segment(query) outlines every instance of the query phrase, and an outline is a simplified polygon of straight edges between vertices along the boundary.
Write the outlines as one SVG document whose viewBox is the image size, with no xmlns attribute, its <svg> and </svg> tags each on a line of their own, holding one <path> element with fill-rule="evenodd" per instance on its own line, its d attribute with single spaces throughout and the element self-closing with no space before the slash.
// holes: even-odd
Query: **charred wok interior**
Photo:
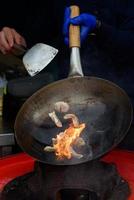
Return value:
<svg viewBox="0 0 134 200">
<path fill-rule="evenodd" d="M 77 77 L 73 78 L 69 78 L 64 80 L 58 81 L 43 88 L 37 92 L 26 101 L 19 112 L 16 119 L 15 126 L 15 132 L 17 140 L 22 149 L 35 158 L 45 163 L 57 165 L 69 165 L 81 163 L 89 161 L 99 157 L 113 148 L 122 140 L 130 126 L 132 117 L 132 107 L 128 97 L 122 89 L 110 82 L 102 79 L 91 77 Z M 80 149 L 75 144 L 75 151 L 83 156 L 79 159 L 75 157 L 61 159 L 57 159 L 54 153 L 44 151 L 44 147 L 52 146 L 52 138 L 56 138 L 58 134 L 65 131 L 69 126 L 69 120 L 65 119 L 65 114 L 76 114 L 80 124 L 84 122 L 85 127 L 80 136 L 85 143 Z M 65 102 L 69 105 L 66 112 L 58 112 L 55 108 L 55 102 Z M 61 127 L 57 127 L 48 114 L 53 112 L 54 110 L 61 123 Z"/>
</svg>

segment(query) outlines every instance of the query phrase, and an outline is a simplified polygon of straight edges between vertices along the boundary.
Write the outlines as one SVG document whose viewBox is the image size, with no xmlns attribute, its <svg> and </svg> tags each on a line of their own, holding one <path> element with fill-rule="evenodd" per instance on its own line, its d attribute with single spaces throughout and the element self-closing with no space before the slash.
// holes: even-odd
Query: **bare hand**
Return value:
<svg viewBox="0 0 134 200">
<path fill-rule="evenodd" d="M 26 47 L 26 42 L 24 38 L 18 33 L 17 33 L 15 29 L 7 27 L 4 27 L 0 32 L 0 51 L 4 54 L 5 54 L 11 51 L 15 43 L 16 44 L 21 45 L 25 47 Z"/>
</svg>

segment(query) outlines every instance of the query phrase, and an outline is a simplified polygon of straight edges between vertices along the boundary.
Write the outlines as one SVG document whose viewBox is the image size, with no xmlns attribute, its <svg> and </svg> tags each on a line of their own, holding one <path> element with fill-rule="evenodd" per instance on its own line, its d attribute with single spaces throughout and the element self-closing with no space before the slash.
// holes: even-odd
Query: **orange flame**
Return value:
<svg viewBox="0 0 134 200">
<path fill-rule="evenodd" d="M 68 128 L 63 132 L 57 135 L 58 136 L 54 139 L 53 146 L 55 150 L 55 153 L 58 159 L 62 159 L 66 158 L 71 159 L 72 155 L 71 151 L 71 147 L 77 138 L 78 138 L 85 127 L 85 123 L 82 123 L 81 125 L 80 123 L 78 127 L 74 127 L 73 125 L 70 125 L 69 128 Z"/>
</svg>

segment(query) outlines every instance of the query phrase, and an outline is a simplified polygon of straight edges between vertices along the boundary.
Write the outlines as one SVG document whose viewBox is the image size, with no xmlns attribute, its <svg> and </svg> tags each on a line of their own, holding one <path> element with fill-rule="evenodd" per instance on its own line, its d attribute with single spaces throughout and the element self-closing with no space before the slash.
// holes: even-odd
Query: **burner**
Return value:
<svg viewBox="0 0 134 200">
<path fill-rule="evenodd" d="M 16 178 L 8 184 L 7 184 L 2 193 L 1 200 L 34 200 L 94 200 L 127 200 L 128 196 L 130 192 L 128 184 L 118 173 L 115 165 L 106 163 L 98 160 L 94 160 L 83 164 L 68 166 L 59 166 L 49 165 L 38 162 L 35 163 L 35 171 L 24 176 Z"/>
<path fill-rule="evenodd" d="M 64 189 L 60 191 L 59 192 L 59 197 L 60 199 L 69 200 L 75 200 L 73 199 L 78 200 L 98 200 L 98 198 L 95 192 L 91 192 L 91 191 L 89 192 L 88 190 L 74 189 Z"/>
</svg>

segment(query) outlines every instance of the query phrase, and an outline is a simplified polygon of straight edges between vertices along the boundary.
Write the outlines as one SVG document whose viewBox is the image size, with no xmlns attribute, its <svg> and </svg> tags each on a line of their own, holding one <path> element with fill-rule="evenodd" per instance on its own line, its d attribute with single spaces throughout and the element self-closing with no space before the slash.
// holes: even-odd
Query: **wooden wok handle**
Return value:
<svg viewBox="0 0 134 200">
<path fill-rule="evenodd" d="M 78 26 L 70 25 L 69 30 L 69 44 L 70 48 L 75 47 L 80 47 L 80 27 Z M 71 18 L 78 16 L 79 16 L 80 12 L 80 10 L 78 6 L 74 5 L 70 7 L 71 11 Z"/>
</svg>

